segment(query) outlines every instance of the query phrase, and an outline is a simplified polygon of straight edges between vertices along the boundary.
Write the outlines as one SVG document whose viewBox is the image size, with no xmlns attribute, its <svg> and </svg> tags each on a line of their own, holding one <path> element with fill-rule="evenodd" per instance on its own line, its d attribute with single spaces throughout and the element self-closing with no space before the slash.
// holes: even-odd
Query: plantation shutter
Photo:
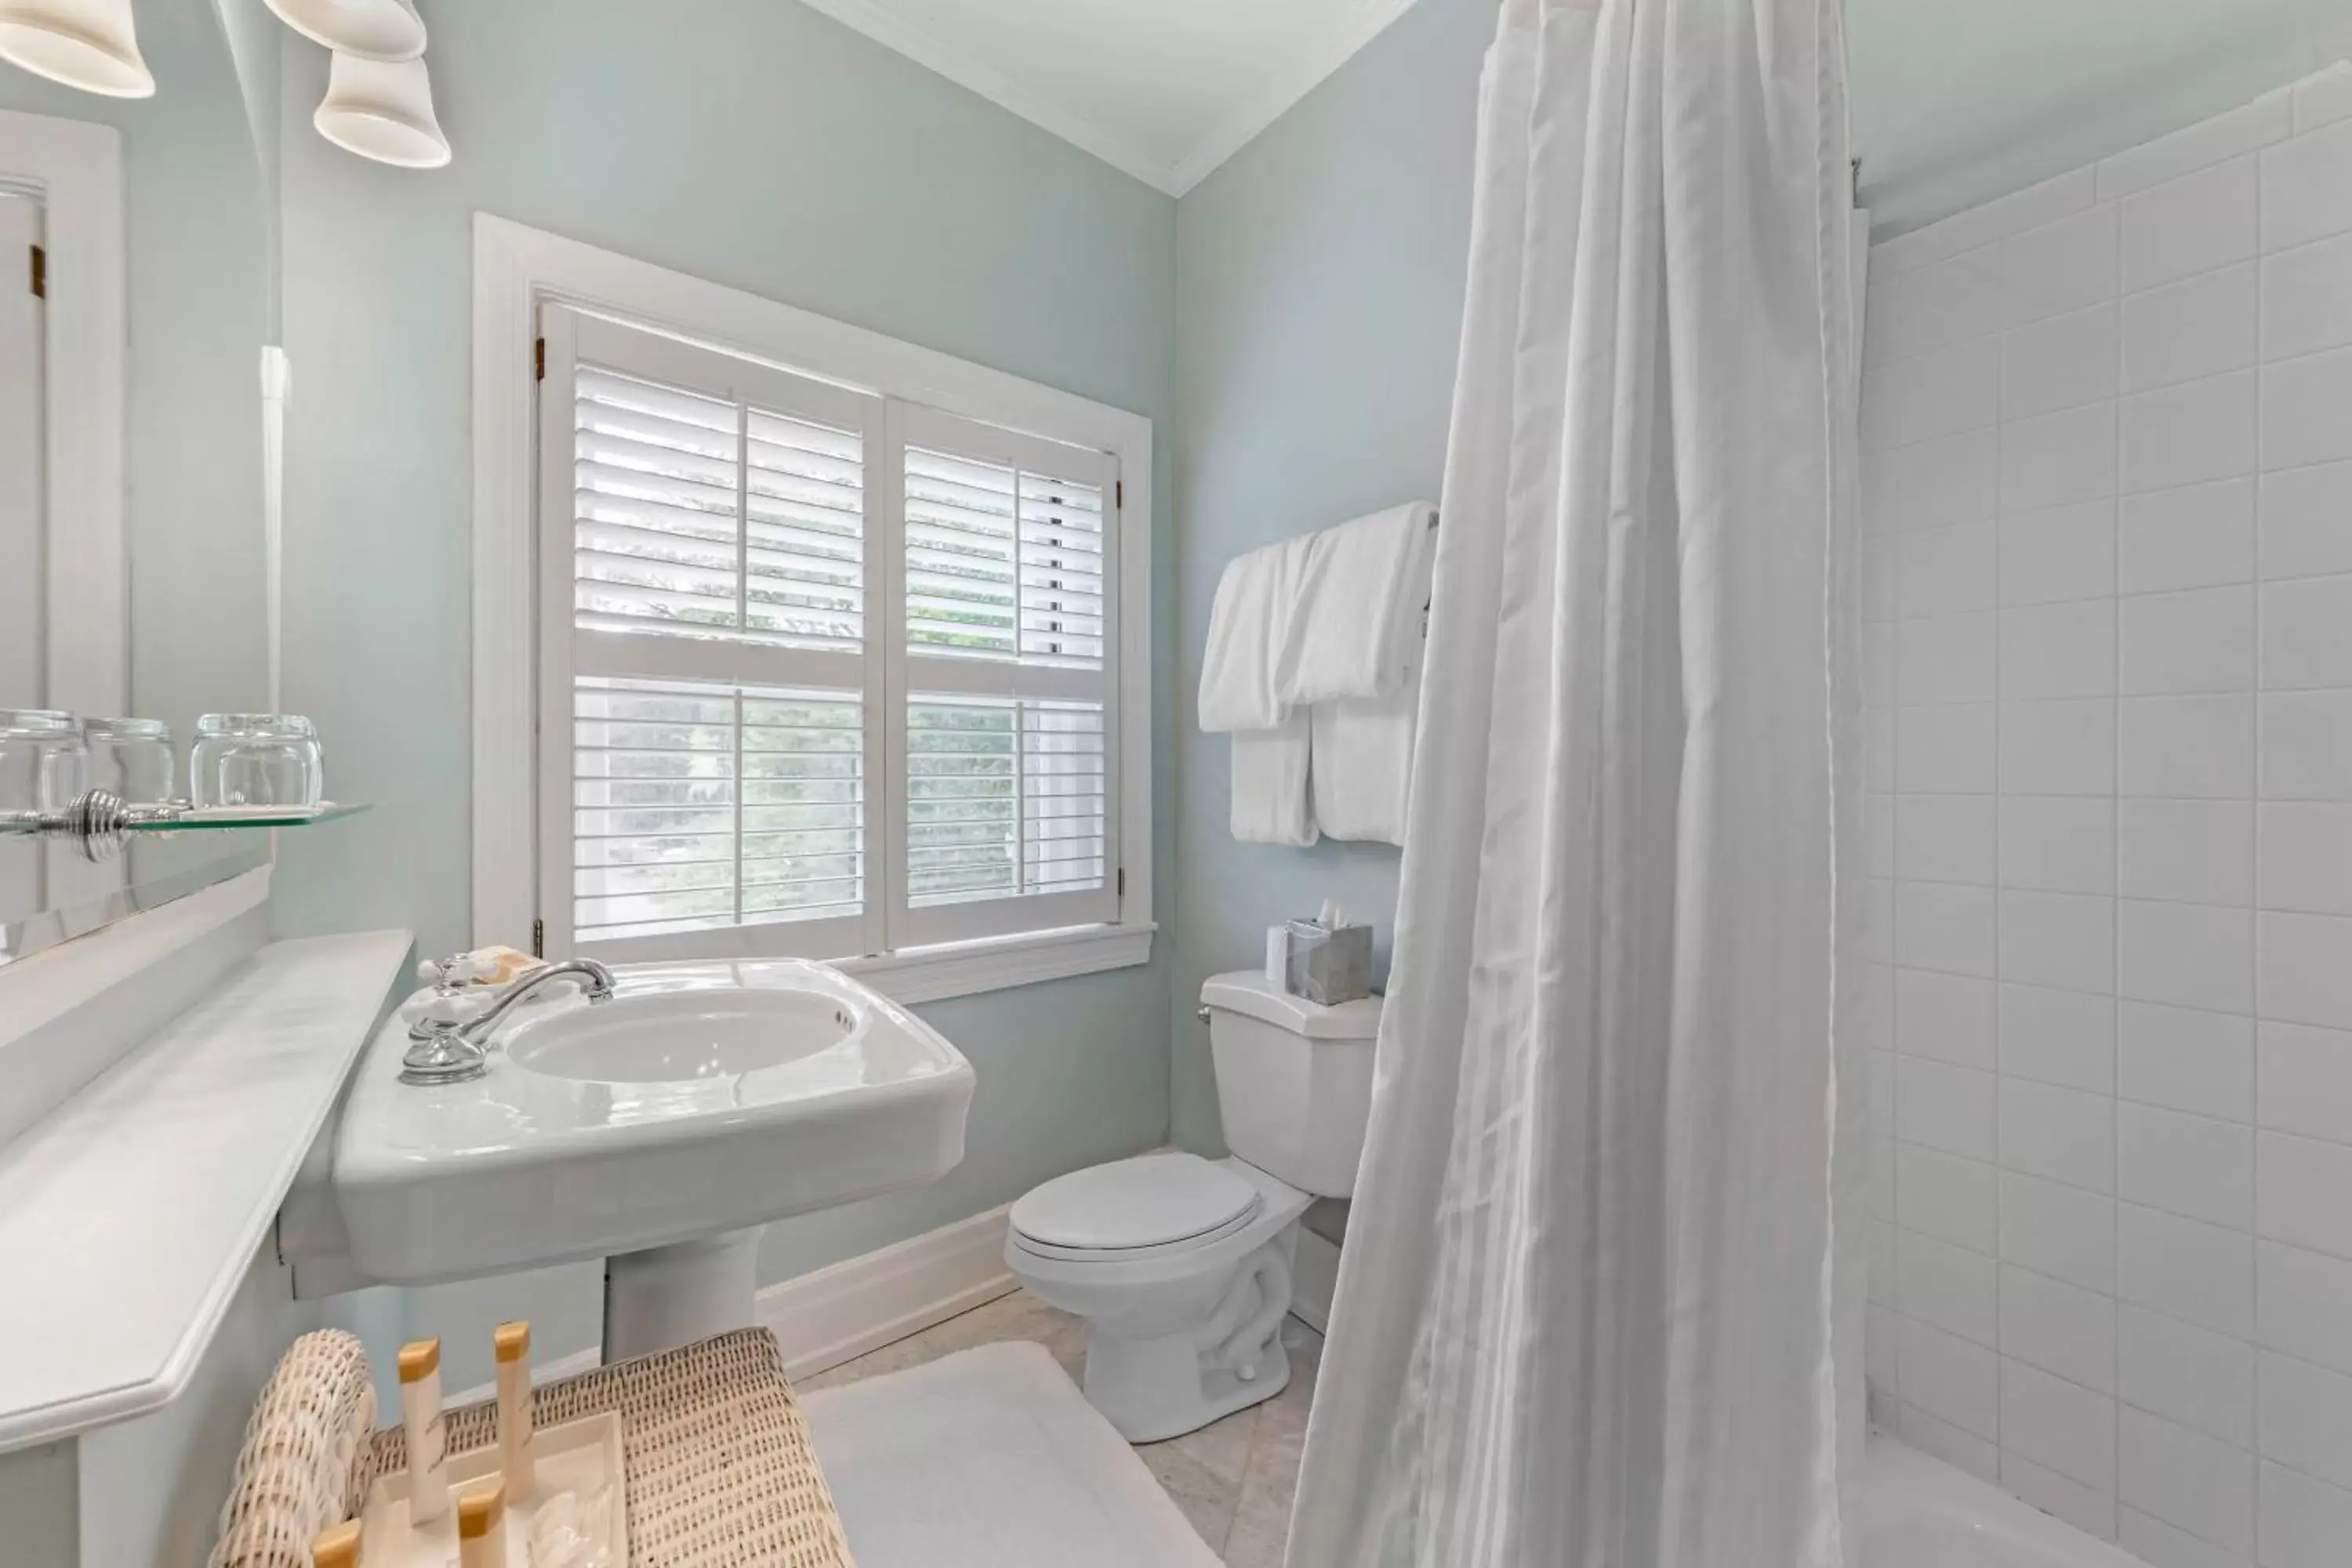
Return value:
<svg viewBox="0 0 2352 1568">
<path fill-rule="evenodd" d="M 904 869 L 893 900 L 892 942 L 900 947 L 1117 920 L 1116 703 L 1117 468 L 1110 456 L 914 406 L 901 406 L 898 422 L 904 519 L 892 695 L 892 862 Z"/>
<path fill-rule="evenodd" d="M 886 871 L 870 813 L 882 795 L 884 661 L 873 626 L 874 466 L 885 445 L 883 399 L 558 306 L 541 310 L 545 372 L 541 396 L 541 905 L 550 955 L 577 950 L 618 959 L 692 952 L 843 956 L 883 950 Z"/>
</svg>

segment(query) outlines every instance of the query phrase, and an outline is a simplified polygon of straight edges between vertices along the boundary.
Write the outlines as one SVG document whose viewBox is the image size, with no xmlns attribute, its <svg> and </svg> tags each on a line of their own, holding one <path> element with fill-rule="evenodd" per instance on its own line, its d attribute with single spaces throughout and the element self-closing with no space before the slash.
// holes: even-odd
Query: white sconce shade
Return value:
<svg viewBox="0 0 2352 1568">
<path fill-rule="evenodd" d="M 137 46 L 131 0 L 0 0 L 0 57 L 34 73 L 71 87 L 110 97 L 132 99 L 153 96 L 156 86 Z"/>
<path fill-rule="evenodd" d="M 422 58 L 396 63 L 374 61 L 338 53 L 332 57 L 328 93 L 314 115 L 314 125 L 326 139 L 361 156 L 404 168 L 436 168 L 451 161 L 451 149 L 436 119 L 426 66 Z"/>
<path fill-rule="evenodd" d="M 425 52 L 427 33 L 412 0 L 267 0 L 271 10 L 294 31 L 340 55 L 392 63 L 415 59 Z"/>
</svg>

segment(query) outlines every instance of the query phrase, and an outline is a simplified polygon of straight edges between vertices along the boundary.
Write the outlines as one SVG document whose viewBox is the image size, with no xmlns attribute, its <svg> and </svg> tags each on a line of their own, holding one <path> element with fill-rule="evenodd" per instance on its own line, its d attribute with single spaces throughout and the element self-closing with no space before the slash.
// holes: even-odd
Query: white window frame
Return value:
<svg viewBox="0 0 2352 1568">
<path fill-rule="evenodd" d="M 536 726 L 541 705 L 538 621 L 536 344 L 540 307 L 552 302 L 632 321 L 792 370 L 973 420 L 1110 454 L 1121 477 L 1116 532 L 1118 610 L 1108 742 L 1116 748 L 1118 781 L 1110 828 L 1115 920 L 1052 931 L 1028 931 L 836 961 L 900 1001 L 926 1001 L 1144 963 L 1150 959 L 1153 908 L 1150 656 L 1152 422 L 1141 416 L 694 277 L 478 212 L 474 225 L 472 941 L 530 947 L 540 911 Z M 884 579 L 869 560 L 869 595 L 882 590 Z"/>
</svg>

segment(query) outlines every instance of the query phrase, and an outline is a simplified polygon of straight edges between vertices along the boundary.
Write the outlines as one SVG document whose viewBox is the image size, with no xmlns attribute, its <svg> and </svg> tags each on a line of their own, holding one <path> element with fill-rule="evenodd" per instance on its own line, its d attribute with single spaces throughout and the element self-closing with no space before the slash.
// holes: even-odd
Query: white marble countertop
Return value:
<svg viewBox="0 0 2352 1568">
<path fill-rule="evenodd" d="M 180 1391 L 203 1355 L 404 969 L 412 939 L 402 931 L 279 942 L 262 948 L 180 1017 L 0 1152 L 0 1451 L 51 1440 L 159 1407 Z"/>
</svg>

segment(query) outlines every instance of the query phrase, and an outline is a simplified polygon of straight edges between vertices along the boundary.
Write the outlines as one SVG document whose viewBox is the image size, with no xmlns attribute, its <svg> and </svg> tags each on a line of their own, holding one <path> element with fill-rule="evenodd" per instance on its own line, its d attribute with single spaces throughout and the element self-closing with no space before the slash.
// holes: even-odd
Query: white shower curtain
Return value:
<svg viewBox="0 0 2352 1568">
<path fill-rule="evenodd" d="M 1507 0 L 1483 86 L 1468 298 L 1448 460 L 1412 801 L 1374 1107 L 1293 1518 L 1290 1568 L 1790 1568 L 1858 1561 L 1848 1518 L 1861 1423 L 1859 646 L 1843 53 L 1836 0 Z"/>
</svg>

